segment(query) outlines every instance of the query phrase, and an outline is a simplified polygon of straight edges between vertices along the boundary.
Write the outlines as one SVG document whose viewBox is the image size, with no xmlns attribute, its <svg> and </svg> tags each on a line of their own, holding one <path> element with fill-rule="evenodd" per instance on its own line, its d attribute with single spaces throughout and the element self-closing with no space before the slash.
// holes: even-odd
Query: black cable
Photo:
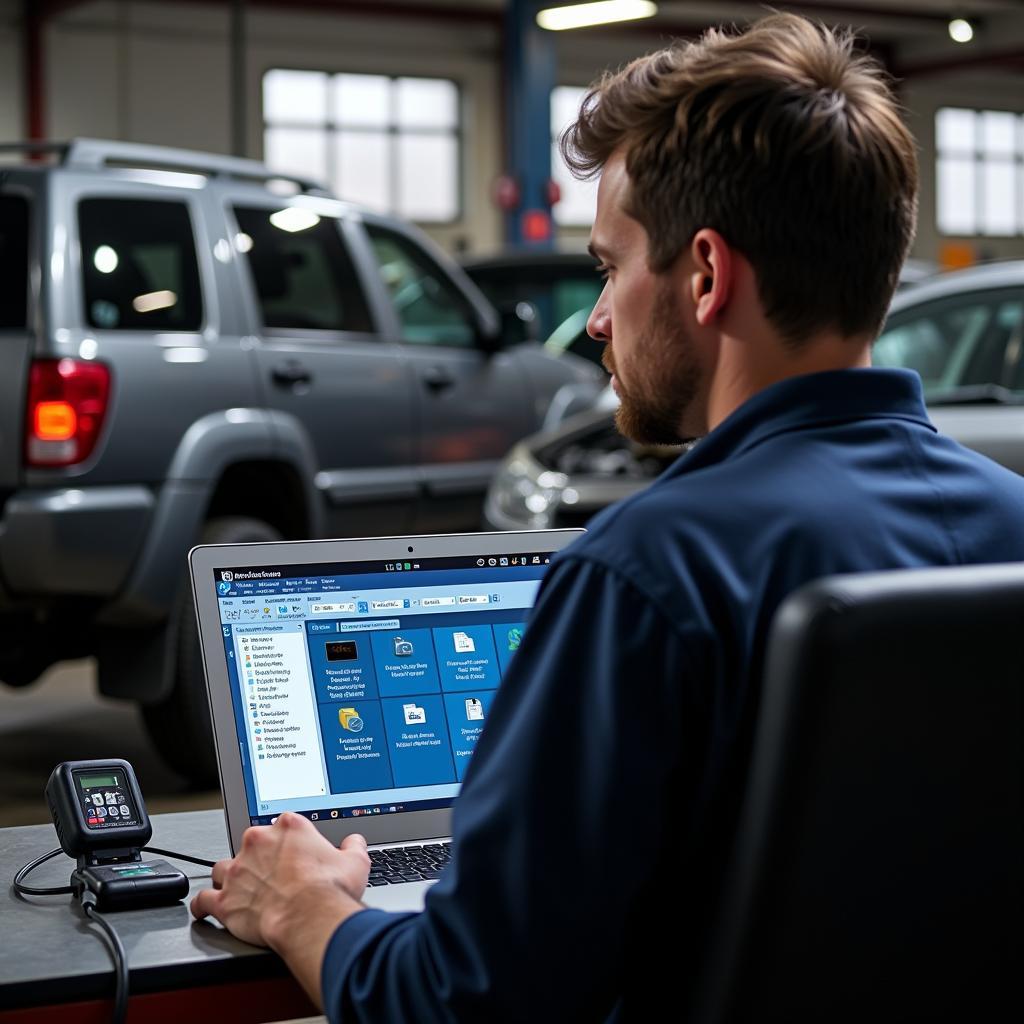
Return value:
<svg viewBox="0 0 1024 1024">
<path fill-rule="evenodd" d="M 86 888 L 81 895 L 81 903 L 84 911 L 91 920 L 100 926 L 109 944 L 115 965 L 116 980 L 114 1009 L 112 1017 L 112 1024 L 124 1024 L 127 1009 L 129 985 L 129 971 L 126 951 L 117 933 L 106 919 L 95 908 L 96 896 Z"/>
<path fill-rule="evenodd" d="M 83 888 L 80 899 L 84 912 L 91 921 L 99 925 L 110 948 L 114 962 L 116 979 L 114 1007 L 112 1019 L 113 1024 L 124 1024 L 127 1010 L 129 986 L 129 973 L 127 957 L 123 944 L 112 926 L 96 908 L 96 896 L 87 888 Z M 22 880 L 43 863 L 63 853 L 62 849 L 58 847 L 39 857 L 20 868 L 13 880 L 14 891 L 23 896 L 38 896 L 70 894 L 74 891 L 71 886 L 40 888 L 24 885 Z M 153 847 L 142 847 L 147 851 L 203 866 L 212 867 L 215 862 Z"/>
<path fill-rule="evenodd" d="M 203 866 L 213 867 L 216 862 L 203 859 L 150 846 L 146 846 L 141 849 L 146 852 L 150 852 L 173 858 L 179 860 Z"/>
<path fill-rule="evenodd" d="M 71 886 L 48 888 L 37 888 L 24 885 L 22 881 L 29 873 L 45 862 L 62 853 L 62 849 L 58 847 L 39 857 L 24 866 L 16 873 L 13 883 L 13 887 L 18 894 L 35 896 L 71 894 L 73 891 Z"/>
<path fill-rule="evenodd" d="M 70 886 L 43 888 L 32 887 L 23 884 L 23 879 L 30 873 L 42 864 L 56 856 L 60 855 L 63 851 L 58 847 L 39 857 L 22 867 L 17 873 L 13 881 L 13 887 L 18 894 L 36 896 L 72 894 L 73 890 Z M 146 847 L 142 848 L 147 851 L 203 866 L 212 867 L 215 862 L 153 847 Z"/>
</svg>

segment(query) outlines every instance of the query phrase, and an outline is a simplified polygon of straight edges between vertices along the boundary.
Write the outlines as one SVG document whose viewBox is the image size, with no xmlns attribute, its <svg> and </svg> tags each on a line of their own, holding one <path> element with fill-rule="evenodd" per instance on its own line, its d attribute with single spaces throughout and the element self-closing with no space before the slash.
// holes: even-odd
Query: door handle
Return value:
<svg viewBox="0 0 1024 1024">
<path fill-rule="evenodd" d="M 274 383 L 281 387 L 296 388 L 302 386 L 308 386 L 312 380 L 312 374 L 304 365 L 297 361 L 291 360 L 275 365 L 270 373 Z"/>
<path fill-rule="evenodd" d="M 446 368 L 439 366 L 432 366 L 425 369 L 422 374 L 422 379 L 426 387 L 432 392 L 437 393 L 452 387 L 456 383 L 455 378 Z"/>
</svg>

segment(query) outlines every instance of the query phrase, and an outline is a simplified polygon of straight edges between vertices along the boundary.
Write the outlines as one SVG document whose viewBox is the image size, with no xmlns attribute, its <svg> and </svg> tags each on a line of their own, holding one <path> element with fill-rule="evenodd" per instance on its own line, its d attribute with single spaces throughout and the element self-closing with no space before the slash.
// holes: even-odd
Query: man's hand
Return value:
<svg viewBox="0 0 1024 1024">
<path fill-rule="evenodd" d="M 270 946 L 286 960 L 313 1000 L 319 1005 L 320 968 L 328 940 L 341 922 L 364 907 L 358 902 L 366 887 L 370 864 L 364 837 L 349 835 L 337 849 L 304 817 L 286 812 L 271 826 L 252 827 L 245 832 L 241 849 L 235 858 L 219 861 L 212 869 L 213 888 L 197 893 L 190 907 L 196 919 L 211 915 L 239 938 L 250 943 Z"/>
</svg>

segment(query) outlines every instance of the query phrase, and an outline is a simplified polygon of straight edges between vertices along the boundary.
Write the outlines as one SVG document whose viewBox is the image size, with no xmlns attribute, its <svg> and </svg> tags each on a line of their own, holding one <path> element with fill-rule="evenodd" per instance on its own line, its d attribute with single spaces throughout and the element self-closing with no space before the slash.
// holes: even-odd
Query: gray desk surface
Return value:
<svg viewBox="0 0 1024 1024">
<path fill-rule="evenodd" d="M 89 923 L 71 896 L 16 897 L 10 884 L 18 868 L 58 845 L 51 824 L 0 829 L 0 876 L 4 889 L 0 907 L 0 1009 L 110 996 L 114 981 L 111 955 L 97 925 Z M 194 922 L 185 902 L 172 906 L 108 914 L 128 953 L 132 993 L 265 978 L 287 972 L 276 954 L 241 942 L 212 922 Z M 229 856 L 223 813 L 219 810 L 153 815 L 151 845 L 211 860 Z M 40 866 L 25 882 L 40 887 L 67 885 L 75 862 L 62 855 Z M 209 868 L 165 858 L 189 876 L 191 893 L 210 886 Z M 157 859 L 163 855 L 143 854 L 144 859 Z"/>
</svg>

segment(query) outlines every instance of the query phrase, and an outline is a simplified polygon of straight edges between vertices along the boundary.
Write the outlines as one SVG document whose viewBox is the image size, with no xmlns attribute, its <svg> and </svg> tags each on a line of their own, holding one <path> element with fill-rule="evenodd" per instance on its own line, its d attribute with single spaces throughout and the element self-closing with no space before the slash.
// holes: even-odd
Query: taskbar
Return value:
<svg viewBox="0 0 1024 1024">
<path fill-rule="evenodd" d="M 383 804 L 354 807 L 330 808 L 297 811 L 293 812 L 316 822 L 350 818 L 367 817 L 406 812 L 437 810 L 450 808 L 453 802 L 452 798 L 417 801 L 405 804 Z M 276 821 L 280 814 L 266 814 L 258 816 L 250 816 L 250 825 L 270 825 Z"/>
</svg>

